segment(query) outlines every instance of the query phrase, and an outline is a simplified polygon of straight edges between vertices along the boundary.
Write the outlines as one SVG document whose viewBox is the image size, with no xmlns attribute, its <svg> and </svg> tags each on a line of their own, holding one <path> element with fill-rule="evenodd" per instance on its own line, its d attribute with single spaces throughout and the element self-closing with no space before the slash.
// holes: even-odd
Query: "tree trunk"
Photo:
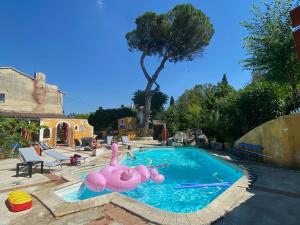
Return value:
<svg viewBox="0 0 300 225">
<path fill-rule="evenodd" d="M 297 109 L 299 106 L 299 97 L 298 93 L 297 84 L 295 77 L 293 74 L 289 74 L 289 79 L 292 91 L 292 97 L 294 108 L 295 109 Z"/>
<path fill-rule="evenodd" d="M 144 75 L 148 81 L 147 84 L 145 92 L 145 104 L 143 110 L 143 121 L 142 136 L 147 136 L 148 132 L 150 115 L 151 113 L 151 103 L 152 97 L 155 92 L 159 91 L 159 86 L 156 82 L 157 79 L 160 73 L 163 69 L 165 64 L 168 59 L 167 52 L 166 52 L 159 66 L 156 70 L 152 77 L 149 73 L 148 73 L 144 64 L 145 56 L 146 58 L 146 53 L 143 53 L 141 57 L 140 62 Z M 152 88 L 155 83 L 157 87 L 154 91 Z"/>
<path fill-rule="evenodd" d="M 152 99 L 151 86 L 149 90 L 149 87 L 148 89 L 149 83 L 148 84 L 145 93 L 145 104 L 143 110 L 143 121 L 142 136 L 147 136 L 148 134 L 149 122 L 151 111 L 151 101 Z"/>
</svg>

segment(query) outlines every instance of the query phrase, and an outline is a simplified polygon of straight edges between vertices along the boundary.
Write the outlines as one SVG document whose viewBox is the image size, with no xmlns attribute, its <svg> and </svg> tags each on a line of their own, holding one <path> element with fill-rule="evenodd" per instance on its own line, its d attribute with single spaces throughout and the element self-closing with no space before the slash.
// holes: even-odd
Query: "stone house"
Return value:
<svg viewBox="0 0 300 225">
<path fill-rule="evenodd" d="M 83 119 L 72 119 L 64 117 L 63 106 L 63 99 L 66 94 L 59 90 L 58 86 L 47 84 L 45 74 L 38 72 L 32 77 L 11 67 L 0 67 L 0 116 L 7 117 L 11 117 L 20 119 L 24 119 L 36 122 L 47 127 L 40 131 L 37 141 L 44 141 L 53 146 L 59 145 L 74 146 L 75 144 L 75 139 L 79 140 L 84 137 L 93 137 L 93 127 L 89 125 L 87 120 Z"/>
<path fill-rule="evenodd" d="M 31 77 L 22 72 L 10 67 L 0 67 L 0 112 L 2 115 L 21 114 L 25 115 L 34 113 L 35 115 L 51 117 L 58 117 L 63 115 L 63 98 L 65 94 L 59 90 L 57 86 L 48 84 L 46 82 L 46 78 L 44 74 L 39 72 L 35 73 L 35 77 Z"/>
</svg>

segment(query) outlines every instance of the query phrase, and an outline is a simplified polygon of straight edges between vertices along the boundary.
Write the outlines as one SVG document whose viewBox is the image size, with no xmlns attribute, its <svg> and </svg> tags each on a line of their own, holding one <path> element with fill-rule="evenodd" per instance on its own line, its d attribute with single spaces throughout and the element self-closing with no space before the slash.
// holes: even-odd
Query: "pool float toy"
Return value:
<svg viewBox="0 0 300 225">
<path fill-rule="evenodd" d="M 115 142 L 112 145 L 112 157 L 109 166 L 105 167 L 98 172 L 90 172 L 87 176 L 85 182 L 86 187 L 92 191 L 97 192 L 102 192 L 106 188 L 112 191 L 119 192 L 124 192 L 135 189 L 139 184 L 146 182 L 150 179 L 155 183 L 160 183 L 164 181 L 164 176 L 158 172 L 157 168 L 151 168 L 150 171 L 147 167 L 143 165 L 139 165 L 133 168 L 119 164 L 117 158 L 118 146 Z"/>
<path fill-rule="evenodd" d="M 9 193 L 7 201 L 8 201 L 8 205 L 9 209 L 13 212 L 18 212 L 26 210 L 31 208 L 32 206 L 32 199 L 30 195 L 26 192 L 21 190 L 17 190 Z"/>
<path fill-rule="evenodd" d="M 174 187 L 174 189 L 180 189 L 197 188 L 201 188 L 218 187 L 228 187 L 232 185 L 232 183 L 230 182 L 223 182 L 219 183 L 215 183 L 205 184 L 189 183 L 184 183 L 178 186 Z"/>
</svg>

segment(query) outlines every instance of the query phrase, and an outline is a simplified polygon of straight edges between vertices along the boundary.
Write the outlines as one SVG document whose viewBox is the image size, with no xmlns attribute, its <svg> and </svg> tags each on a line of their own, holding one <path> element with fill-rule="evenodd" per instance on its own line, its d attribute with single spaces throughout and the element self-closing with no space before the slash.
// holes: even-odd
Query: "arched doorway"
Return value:
<svg viewBox="0 0 300 225">
<path fill-rule="evenodd" d="M 69 124 L 68 124 L 64 122 L 60 122 L 59 124 L 58 122 L 57 129 L 56 144 L 59 145 L 69 145 L 70 128 Z"/>
</svg>

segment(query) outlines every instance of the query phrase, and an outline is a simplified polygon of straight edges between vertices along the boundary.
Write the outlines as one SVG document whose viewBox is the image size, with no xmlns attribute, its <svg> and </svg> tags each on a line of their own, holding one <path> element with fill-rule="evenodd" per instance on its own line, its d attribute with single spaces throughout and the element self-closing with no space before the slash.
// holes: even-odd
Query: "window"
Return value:
<svg viewBox="0 0 300 225">
<path fill-rule="evenodd" d="M 79 127 L 79 131 L 82 132 L 86 131 L 85 130 L 85 126 L 81 125 Z"/>
<path fill-rule="evenodd" d="M 79 126 L 77 125 L 75 125 L 74 128 L 75 131 L 79 131 Z"/>
<path fill-rule="evenodd" d="M 0 103 L 4 103 L 5 101 L 5 94 L 4 93 L 0 93 Z"/>
<path fill-rule="evenodd" d="M 49 128 L 45 128 L 43 133 L 43 137 L 44 139 L 49 138 L 50 138 L 50 129 Z"/>
</svg>

